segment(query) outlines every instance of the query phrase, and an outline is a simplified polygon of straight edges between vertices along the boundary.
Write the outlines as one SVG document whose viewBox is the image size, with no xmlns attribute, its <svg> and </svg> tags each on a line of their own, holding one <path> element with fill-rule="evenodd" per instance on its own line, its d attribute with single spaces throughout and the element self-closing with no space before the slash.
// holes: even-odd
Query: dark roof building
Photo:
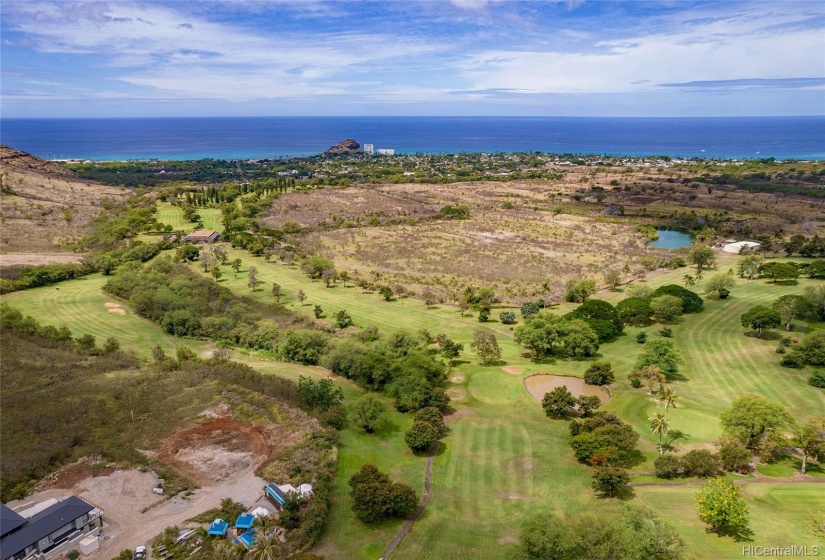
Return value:
<svg viewBox="0 0 825 560">
<path fill-rule="evenodd" d="M 184 242 L 205 243 L 210 243 L 218 241 L 220 238 L 220 233 L 216 231 L 206 230 L 196 230 L 182 238 Z"/>
<path fill-rule="evenodd" d="M 47 508 L 28 519 L 22 517 L 4 505 L 0 509 L 0 560 L 21 560 L 35 552 L 45 552 L 69 539 L 102 525 L 102 511 L 89 503 L 74 496 L 72 496 Z"/>
</svg>

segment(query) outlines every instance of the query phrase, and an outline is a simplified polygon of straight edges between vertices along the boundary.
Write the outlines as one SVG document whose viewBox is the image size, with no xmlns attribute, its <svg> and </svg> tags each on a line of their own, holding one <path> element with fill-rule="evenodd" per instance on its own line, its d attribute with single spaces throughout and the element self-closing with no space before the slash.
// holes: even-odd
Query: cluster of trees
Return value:
<svg viewBox="0 0 825 560">
<path fill-rule="evenodd" d="M 599 348 L 599 336 L 585 319 L 564 317 L 547 313 L 530 315 L 525 317 L 524 324 L 515 328 L 515 341 L 529 349 L 534 359 L 549 356 L 589 357 L 595 355 Z"/>
<path fill-rule="evenodd" d="M 351 379 L 364 389 L 375 391 L 383 391 L 395 399 L 395 406 L 400 412 L 415 411 L 426 407 L 445 408 L 450 401 L 445 391 L 446 379 L 446 366 L 434 359 L 432 352 L 425 340 L 406 331 L 400 331 L 384 338 L 376 332 L 364 332 L 359 340 L 350 338 L 337 340 L 319 354 L 320 362 L 336 374 Z"/>
<path fill-rule="evenodd" d="M 796 254 L 805 257 L 825 257 L 825 239 L 817 235 L 810 237 L 806 237 L 802 235 L 792 235 L 784 244 L 784 252 L 789 256 Z"/>
<path fill-rule="evenodd" d="M 766 262 L 764 256 L 757 254 L 749 254 L 741 256 L 737 264 L 737 270 L 740 277 L 752 280 L 758 277 L 772 280 L 775 282 L 793 280 L 801 276 L 806 276 L 813 279 L 825 279 L 825 260 L 816 260 L 804 263 L 784 262 L 773 261 Z"/>
<path fill-rule="evenodd" d="M 692 291 L 674 284 L 661 286 L 652 291 L 644 285 L 629 291 L 629 297 L 619 302 L 616 307 L 617 314 L 622 323 L 633 326 L 647 326 L 653 318 L 664 323 L 673 322 L 683 314 L 700 312 L 703 308 L 703 300 L 699 295 Z M 723 292 L 717 290 L 717 294 L 721 296 Z M 725 288 L 720 286 L 720 290 Z"/>
<path fill-rule="evenodd" d="M 352 509 L 358 519 L 365 523 L 374 523 L 391 517 L 407 518 L 414 512 L 419 500 L 417 495 L 413 488 L 406 484 L 393 482 L 389 476 L 382 472 L 374 465 L 367 463 L 358 471 L 351 476 L 348 483 L 351 488 Z"/>
<path fill-rule="evenodd" d="M 560 386 L 545 394 L 542 400 L 542 407 L 549 418 L 560 419 L 571 417 L 576 411 L 583 417 L 590 417 L 595 410 L 601 405 L 601 399 L 597 396 L 586 396 L 574 397 L 567 387 Z"/>
<path fill-rule="evenodd" d="M 427 407 L 417 411 L 412 425 L 405 435 L 405 440 L 409 448 L 417 453 L 421 453 L 431 449 L 434 444 L 440 439 L 443 428 L 443 415 L 441 411 L 434 407 Z"/>
<path fill-rule="evenodd" d="M 658 518 L 650 509 L 628 504 L 620 513 L 584 513 L 573 516 L 541 515 L 528 519 L 522 527 L 517 545 L 507 553 L 507 560 L 576 560 L 586 558 L 592 560 L 681 560 L 684 556 L 684 543 L 675 528 Z"/>
<path fill-rule="evenodd" d="M 625 468 L 635 460 L 638 454 L 637 445 L 640 436 L 631 427 L 616 416 L 607 412 L 599 412 L 591 417 L 572 420 L 570 424 L 570 444 L 577 459 L 595 468 L 592 474 L 592 485 L 595 490 L 607 496 L 616 496 L 630 483 L 630 478 Z"/>
</svg>

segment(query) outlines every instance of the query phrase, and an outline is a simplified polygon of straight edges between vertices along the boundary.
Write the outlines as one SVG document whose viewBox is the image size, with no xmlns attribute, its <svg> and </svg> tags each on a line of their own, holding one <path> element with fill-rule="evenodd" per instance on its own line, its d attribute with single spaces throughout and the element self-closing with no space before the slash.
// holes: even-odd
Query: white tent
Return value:
<svg viewBox="0 0 825 560">
<path fill-rule="evenodd" d="M 256 517 L 267 517 L 271 516 L 271 512 L 265 508 L 261 507 L 258 507 L 251 511 L 252 515 Z"/>
<path fill-rule="evenodd" d="M 757 242 L 753 241 L 739 241 L 732 243 L 727 243 L 724 245 L 722 250 L 727 253 L 740 254 L 743 248 L 748 249 L 754 249 L 760 246 L 761 244 Z"/>
</svg>

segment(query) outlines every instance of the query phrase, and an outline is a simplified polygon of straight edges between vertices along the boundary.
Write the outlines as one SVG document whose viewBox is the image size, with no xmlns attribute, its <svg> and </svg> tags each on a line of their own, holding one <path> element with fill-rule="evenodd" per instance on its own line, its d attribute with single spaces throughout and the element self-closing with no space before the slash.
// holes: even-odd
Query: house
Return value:
<svg viewBox="0 0 825 560">
<path fill-rule="evenodd" d="M 56 502 L 27 518 L 0 503 L 0 560 L 21 560 L 35 553 L 45 553 L 65 542 L 101 527 L 103 511 L 74 495 L 64 500 Z"/>
<path fill-rule="evenodd" d="M 209 230 L 197 230 L 183 237 L 183 242 L 194 243 L 213 243 L 219 241 L 220 237 L 220 232 Z"/>
<path fill-rule="evenodd" d="M 266 497 L 277 507 L 282 508 L 286 499 L 289 494 L 294 494 L 299 496 L 304 499 L 308 499 L 312 497 L 313 493 L 312 485 L 305 483 L 296 488 L 290 484 L 278 485 L 271 483 L 264 488 Z"/>
<path fill-rule="evenodd" d="M 286 494 L 281 490 L 279 486 L 273 483 L 269 483 L 264 489 L 265 495 L 269 501 L 273 503 L 277 507 L 282 508 L 286 499 Z"/>
<path fill-rule="evenodd" d="M 212 523 L 208 529 L 207 534 L 211 536 L 225 536 L 229 527 L 229 523 L 217 517 Z"/>
</svg>

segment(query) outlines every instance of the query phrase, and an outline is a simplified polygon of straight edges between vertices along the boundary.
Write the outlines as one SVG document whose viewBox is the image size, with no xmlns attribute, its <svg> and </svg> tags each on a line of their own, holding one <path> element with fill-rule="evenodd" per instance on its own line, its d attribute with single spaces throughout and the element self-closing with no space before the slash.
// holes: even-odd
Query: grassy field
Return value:
<svg viewBox="0 0 825 560">
<path fill-rule="evenodd" d="M 175 231 L 183 231 L 188 232 L 194 230 L 195 224 L 184 220 L 182 207 L 167 203 L 159 203 L 157 206 L 157 212 L 156 216 L 158 221 L 164 224 L 170 224 Z M 197 211 L 200 216 L 205 229 L 209 230 L 222 231 L 223 227 L 221 220 L 221 211 L 216 208 L 198 208 Z"/>
<path fill-rule="evenodd" d="M 393 558 L 419 558 L 437 550 L 439 558 L 502 558 L 504 547 L 515 540 L 523 517 L 540 511 L 573 512 L 598 507 L 616 508 L 618 503 L 597 501 L 590 490 L 589 469 L 576 463 L 567 444 L 567 422 L 549 421 L 523 387 L 522 377 L 534 373 L 582 374 L 591 361 L 566 361 L 536 365 L 522 354 L 507 326 L 494 322 L 482 326 L 473 316 L 461 317 L 455 307 L 440 305 L 428 310 L 418 299 L 384 302 L 378 295 L 340 284 L 328 289 L 320 282 L 311 282 L 297 269 L 231 250 L 229 259 L 240 258 L 244 264 L 237 278 L 228 266 L 222 268 L 222 286 L 269 303 L 273 281 L 282 285 L 285 305 L 309 316 L 317 303 L 329 317 L 342 308 L 350 312 L 357 326 L 375 326 L 385 333 L 401 328 L 445 333 L 469 347 L 473 331 L 481 327 L 496 332 L 507 366 L 522 368 L 518 375 L 507 374 L 499 366 L 482 367 L 468 350 L 451 373 L 454 414 L 433 468 L 433 498 L 411 534 L 403 541 Z M 739 281 L 729 301 L 706 300 L 706 310 L 673 326 L 674 340 L 686 358 L 684 379 L 673 383 L 681 405 L 671 412 L 674 427 L 690 434 L 683 447 L 705 446 L 720 434 L 718 415 L 738 395 L 753 391 L 782 403 L 800 420 L 814 414 L 825 414 L 825 393 L 807 385 L 805 373 L 779 367 L 774 342 L 744 337 L 738 314 L 755 303 L 767 303 L 783 294 L 801 292 L 810 281 L 801 280 L 798 286 L 776 286 L 759 281 Z M 332 559 L 376 558 L 401 523 L 396 521 L 367 528 L 351 515 L 346 479 L 365 462 L 372 462 L 422 491 L 424 459 L 410 454 L 402 439 L 411 417 L 393 412 L 388 426 L 378 434 L 369 436 L 350 429 L 343 431 L 332 516 L 317 551 Z M 65 323 L 78 332 L 95 334 L 99 340 L 114 333 L 126 346 L 147 347 L 157 341 L 170 350 L 177 341 L 127 309 L 125 315 L 111 315 L 103 304 L 113 301 L 99 290 L 106 278 L 92 276 L 51 287 L 10 294 L 2 299 L 45 322 Z M 753 544 L 807 543 L 798 527 L 808 510 L 825 507 L 825 491 L 813 484 L 755 484 L 742 487 L 752 511 Z M 696 515 L 692 487 L 655 487 L 637 487 L 635 500 L 648 505 L 681 528 L 692 558 L 739 558 L 742 543 L 706 534 Z M 634 341 L 638 329 L 628 329 L 627 335 L 602 348 L 603 357 L 614 365 L 619 381 L 606 408 L 631 421 L 642 436 L 642 447 L 650 459 L 656 456 L 646 422 L 658 405 L 641 390 L 630 390 L 625 378 L 642 347 Z M 296 379 L 298 375 L 325 376 L 326 370 L 265 360 L 255 354 L 235 353 L 236 358 L 265 372 Z M 686 269 L 649 276 L 650 286 L 679 282 Z M 246 269 L 254 264 L 263 283 L 254 294 L 247 286 Z M 348 401 L 361 393 L 353 385 L 342 382 Z M 300 288 L 308 295 L 303 307 L 294 296 Z M 778 466 L 775 474 L 785 477 L 792 466 Z M 598 296 L 617 302 L 623 295 L 603 293 Z M 648 462 L 634 469 L 640 473 L 651 470 Z M 806 324 L 795 324 L 796 335 L 801 336 Z M 555 312 L 565 312 L 574 306 L 566 304 Z M 659 328 L 645 329 L 652 338 Z M 205 343 L 185 341 L 201 349 Z M 721 271 L 731 263 L 723 260 Z"/>
</svg>

